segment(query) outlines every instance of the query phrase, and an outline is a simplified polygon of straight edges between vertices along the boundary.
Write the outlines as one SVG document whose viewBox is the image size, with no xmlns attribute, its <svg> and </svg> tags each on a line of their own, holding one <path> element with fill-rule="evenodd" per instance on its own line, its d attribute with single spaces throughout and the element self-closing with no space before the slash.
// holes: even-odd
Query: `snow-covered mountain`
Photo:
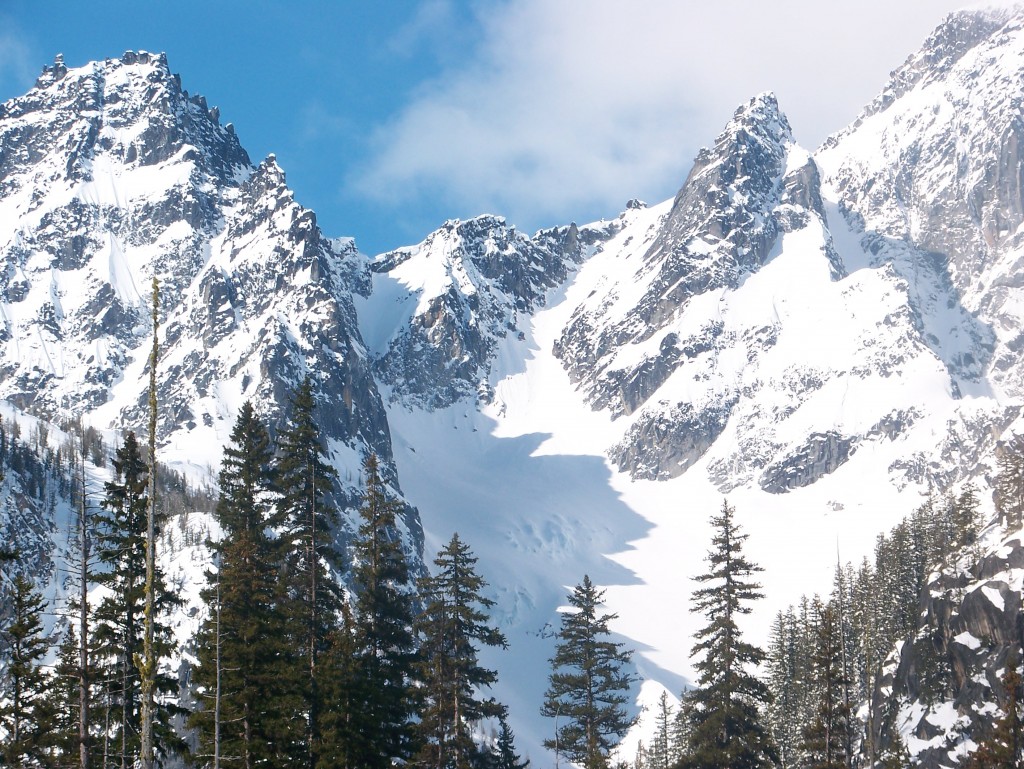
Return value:
<svg viewBox="0 0 1024 769">
<path fill-rule="evenodd" d="M 0 396 L 51 420 L 78 414 L 102 428 L 139 429 L 145 424 L 152 278 L 160 280 L 161 362 L 157 369 L 161 457 L 199 475 L 214 473 L 239 406 L 248 399 L 274 423 L 279 421 L 299 380 L 311 374 L 321 407 L 320 421 L 335 463 L 349 471 L 338 500 L 352 508 L 359 492 L 356 476 L 362 454 L 376 451 L 395 485 L 388 424 L 356 320 L 353 292 L 369 290 L 369 274 L 351 239 L 327 240 L 320 231 L 314 213 L 297 204 L 273 156 L 253 166 L 230 124 L 220 125 L 218 110 L 184 91 L 162 55 L 128 52 L 123 57 L 69 70 L 60 58 L 44 71 L 32 91 L 0 106 L 0 290 L 2 294 Z M 406 517 L 412 554 L 421 548 L 418 518 L 410 508 Z"/>
<path fill-rule="evenodd" d="M 856 122 L 814 151 L 798 146 L 775 96 L 763 93 L 742 106 L 711 146 L 701 152 L 675 199 L 649 207 L 633 203 L 617 220 L 576 227 L 583 257 L 517 333 L 446 357 L 444 343 L 417 353 L 454 366 L 468 354 L 476 367 L 460 402 L 428 402 L 393 389 L 388 409 L 403 486 L 420 507 L 430 544 L 456 528 L 483 551 L 515 644 L 526 650 L 564 593 L 585 572 L 606 586 L 622 632 L 640 651 L 638 668 L 674 692 L 691 669 L 688 656 L 695 620 L 686 613 L 689 577 L 699 572 L 707 541 L 706 519 L 726 493 L 737 507 L 770 598 L 751 621 L 750 632 L 764 639 L 771 610 L 826 585 L 836 560 L 870 553 L 875 538 L 933 491 L 973 479 L 986 489 L 994 471 L 994 446 L 1020 429 L 1019 242 L 1021 163 L 1016 151 L 1024 92 L 1023 15 L 996 11 L 954 14 L 913 54 Z M 440 291 L 446 257 L 424 245 L 443 239 L 451 226 L 428 238 L 389 285 L 398 293 L 370 294 L 363 327 L 387 313 L 387 339 L 402 339 Z M 545 662 L 523 653 L 510 668 L 519 680 L 544 678 Z M 543 682 L 520 684 L 525 707 L 535 707 Z M 390 275 L 386 259 L 380 259 L 375 282 Z M 653 685 L 641 697 L 653 703 L 659 690 Z"/>
<path fill-rule="evenodd" d="M 988 487 L 996 443 L 1021 430 L 1024 296 L 1020 137 L 1024 127 L 1024 12 L 992 11 L 953 14 L 903 66 L 854 123 L 814 151 L 799 146 L 773 94 L 753 96 L 698 157 L 674 199 L 650 206 L 632 200 L 617 219 L 523 234 L 496 215 L 448 222 L 417 245 L 370 258 L 349 239 L 327 240 L 312 213 L 297 204 L 272 156 L 255 167 L 217 111 L 183 90 L 162 56 L 137 53 L 71 70 L 58 60 L 27 95 L 0 106 L 0 396 L 49 419 L 79 413 L 101 428 L 141 427 L 147 375 L 149 281 L 160 278 L 164 356 L 160 365 L 161 457 L 196 477 L 210 476 L 239 405 L 247 398 L 272 419 L 280 418 L 294 383 L 313 374 L 332 456 L 345 482 L 339 497 L 351 506 L 362 452 L 376 451 L 410 504 L 406 517 L 410 552 L 426 558 L 456 530 L 478 555 L 512 651 L 491 654 L 517 732 L 535 759 L 548 725 L 538 715 L 558 606 L 585 573 L 606 589 L 617 632 L 637 650 L 640 701 L 654 702 L 663 686 L 677 694 L 691 673 L 690 577 L 702 570 L 709 517 L 729 494 L 770 597 L 751 617 L 750 634 L 763 640 L 772 611 L 828 584 L 837 557 L 858 558 L 928 492 L 972 479 Z"/>
<path fill-rule="evenodd" d="M 360 314 L 380 380 L 392 390 L 393 399 L 429 409 L 448 406 L 462 399 L 475 397 L 485 403 L 490 399 L 488 373 L 499 342 L 511 334 L 520 337 L 533 312 L 544 305 L 547 291 L 563 283 L 572 267 L 581 261 L 585 244 L 576 225 L 541 231 L 529 239 L 499 217 L 486 215 L 466 222 L 450 221 L 418 245 L 380 255 L 369 264 L 375 280 Z"/>
</svg>

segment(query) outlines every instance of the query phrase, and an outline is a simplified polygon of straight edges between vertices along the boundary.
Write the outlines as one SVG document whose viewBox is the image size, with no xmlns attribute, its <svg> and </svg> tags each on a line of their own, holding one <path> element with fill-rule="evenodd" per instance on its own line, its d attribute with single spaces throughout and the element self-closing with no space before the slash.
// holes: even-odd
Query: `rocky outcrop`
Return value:
<svg viewBox="0 0 1024 769">
<path fill-rule="evenodd" d="M 954 556 L 932 576 L 921 604 L 921 627 L 915 636 L 898 647 L 876 689 L 868 728 L 874 743 L 883 751 L 898 731 L 911 746 L 916 765 L 930 769 L 963 766 L 967 756 L 987 733 L 1003 695 L 1001 678 L 1011 657 L 1020 664 L 1024 631 L 1021 594 L 1024 589 L 1024 546 L 1019 529 L 1004 535 L 994 527 L 986 533 L 987 547 L 979 543 Z"/>
<path fill-rule="evenodd" d="M 778 494 L 797 488 L 810 485 L 822 477 L 832 472 L 850 459 L 857 447 L 857 439 L 845 437 L 834 431 L 824 433 L 812 433 L 805 444 L 786 456 L 766 468 L 760 479 L 761 488 L 770 493 Z"/>
<path fill-rule="evenodd" d="M 616 307 L 615 294 L 596 298 L 577 309 L 555 348 L 573 379 L 580 382 L 597 408 L 610 408 L 613 413 L 628 413 L 644 402 L 657 388 L 642 392 L 636 388 L 619 386 L 626 379 L 640 384 L 645 378 L 615 367 L 614 352 L 627 345 L 641 343 L 659 333 L 682 313 L 691 297 L 722 287 L 735 285 L 765 262 L 782 228 L 782 218 L 774 211 L 791 197 L 784 183 L 788 148 L 793 141 L 790 127 L 773 94 L 763 94 L 739 109 L 712 148 L 702 150 L 645 255 L 635 281 L 644 287 L 641 295 L 627 307 Z M 678 360 L 666 367 L 673 371 L 679 364 Z M 795 179 L 790 186 L 796 190 L 801 186 Z"/>
<path fill-rule="evenodd" d="M 686 403 L 665 412 L 646 412 L 627 432 L 622 441 L 609 449 L 608 458 L 622 470 L 630 472 L 635 478 L 646 480 L 663 480 L 679 476 L 696 463 L 715 442 L 724 430 L 735 400 L 725 397 L 716 404 L 699 407 Z"/>
<path fill-rule="evenodd" d="M 524 335 L 530 314 L 544 305 L 546 292 L 564 281 L 600 234 L 588 230 L 582 235 L 576 225 L 544 230 L 529 238 L 519 233 L 501 217 L 483 216 L 467 221 L 451 221 L 416 246 L 382 254 L 371 263 L 377 295 L 410 308 L 395 315 L 395 327 L 389 327 L 377 353 L 374 368 L 397 400 L 429 409 L 443 408 L 463 398 L 488 399 L 488 377 L 499 341 L 510 335 Z M 374 305 L 366 309 L 368 314 L 387 316 L 390 308 Z"/>
</svg>

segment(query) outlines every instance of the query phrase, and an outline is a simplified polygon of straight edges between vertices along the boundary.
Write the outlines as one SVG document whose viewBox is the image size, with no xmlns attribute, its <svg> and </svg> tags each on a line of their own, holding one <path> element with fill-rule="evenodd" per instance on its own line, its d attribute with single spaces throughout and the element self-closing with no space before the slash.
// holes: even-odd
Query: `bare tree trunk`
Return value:
<svg viewBox="0 0 1024 769">
<path fill-rule="evenodd" d="M 85 463 L 86 444 L 83 430 L 81 445 L 81 479 L 79 521 L 80 555 L 79 576 L 80 581 L 79 634 L 79 749 L 80 769 L 89 769 L 88 727 L 89 721 L 88 629 L 88 600 L 87 585 L 89 550 Z"/>
<path fill-rule="evenodd" d="M 106 692 L 105 715 L 103 750 L 103 769 L 108 769 L 109 765 L 110 721 L 111 702 L 110 679 L 108 674 L 105 686 Z"/>
<path fill-rule="evenodd" d="M 154 637 L 155 548 L 156 482 L 157 469 L 156 460 L 157 402 L 156 397 L 156 369 L 158 358 L 158 325 L 159 291 L 158 281 L 154 275 L 152 286 L 152 311 L 153 343 L 150 361 L 149 400 L 149 459 L 150 463 L 149 490 L 149 502 L 147 512 L 146 566 L 143 655 L 139 663 L 141 698 L 141 769 L 154 769 L 154 742 L 153 737 L 154 715 L 154 696 L 156 669 L 153 644 Z"/>
<path fill-rule="evenodd" d="M 220 576 L 221 567 L 219 558 L 218 560 L 217 589 L 216 596 L 217 604 L 216 608 L 215 641 L 215 656 L 216 660 L 215 669 L 216 680 L 215 689 L 214 724 L 214 769 L 220 769 L 220 738 L 221 716 L 221 632 L 220 627 L 221 611 Z M 247 746 L 247 758 L 248 756 L 248 744 Z"/>
</svg>

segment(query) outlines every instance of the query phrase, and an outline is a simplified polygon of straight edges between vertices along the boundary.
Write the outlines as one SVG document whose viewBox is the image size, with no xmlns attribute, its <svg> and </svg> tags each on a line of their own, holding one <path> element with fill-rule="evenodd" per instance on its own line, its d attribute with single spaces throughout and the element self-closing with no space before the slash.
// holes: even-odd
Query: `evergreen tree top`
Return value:
<svg viewBox="0 0 1024 769">
<path fill-rule="evenodd" d="M 761 586 L 749 578 L 761 569 L 743 556 L 742 545 L 748 536 L 740 532 L 733 518 L 734 509 L 724 500 L 721 511 L 710 520 L 715 530 L 707 558 L 710 570 L 694 578 L 703 586 L 693 592 L 693 604 L 708 620 L 708 624 L 695 633 L 696 640 L 691 653 L 699 658 L 696 664 L 699 686 L 689 695 L 686 708 L 688 740 L 683 765 L 689 769 L 766 769 L 777 761 L 777 752 L 761 720 L 760 707 L 772 701 L 768 689 L 751 670 L 766 657 L 761 649 L 743 640 L 735 616 L 750 613 L 749 603 L 762 597 Z"/>
<path fill-rule="evenodd" d="M 563 720 L 556 726 L 556 739 L 544 741 L 545 747 L 555 750 L 588 769 L 601 769 L 607 766 L 609 751 L 633 724 L 623 707 L 628 699 L 626 694 L 633 679 L 624 668 L 630 663 L 632 653 L 610 639 L 609 624 L 617 615 L 599 613 L 604 594 L 586 576 L 567 598 L 572 610 L 563 613 L 547 691 L 541 711 L 542 716 Z"/>
</svg>

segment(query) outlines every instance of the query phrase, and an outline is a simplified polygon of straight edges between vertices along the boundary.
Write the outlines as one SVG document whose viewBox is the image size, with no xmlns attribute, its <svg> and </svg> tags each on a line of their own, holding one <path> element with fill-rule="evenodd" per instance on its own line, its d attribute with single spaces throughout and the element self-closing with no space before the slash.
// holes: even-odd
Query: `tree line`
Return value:
<svg viewBox="0 0 1024 769">
<path fill-rule="evenodd" d="M 159 761 L 182 760 L 203 767 L 381 768 L 395 764 L 456 769 L 524 769 L 503 705 L 486 694 L 498 677 L 477 658 L 482 647 L 506 647 L 506 639 L 492 624 L 476 557 L 456 533 L 436 556 L 431 575 L 412 580 L 398 529 L 399 502 L 389 491 L 375 455 L 365 457 L 357 536 L 346 564 L 334 541 L 340 515 L 330 496 L 335 474 L 319 436 L 311 381 L 306 380 L 294 394 L 289 419 L 275 442 L 250 403 L 241 408 L 222 459 L 205 589 L 202 625 L 186 649 L 175 649 L 168 619 L 181 605 L 157 568 L 153 578 L 155 679 L 154 745 Z M 918 606 L 932 570 L 951 557 L 978 558 L 978 494 L 969 486 L 961 495 L 931 500 L 877 540 L 873 557 L 837 567 L 831 594 L 806 597 L 775 616 L 766 650 L 746 641 L 739 625 L 763 594 L 755 576 L 762 570 L 743 554 L 746 537 L 727 501 L 713 517 L 706 572 L 696 575 L 691 610 L 704 618 L 691 650 L 697 680 L 673 708 L 665 694 L 654 711 L 654 736 L 633 758 L 634 769 L 841 769 L 908 766 L 909 754 L 898 737 L 879 746 L 863 727 L 873 714 L 856 712 L 860 703 L 871 709 L 883 662 L 897 642 L 918 630 Z M 130 767 L 140 761 L 146 516 L 151 477 L 145 451 L 131 432 L 115 451 L 99 505 L 89 504 L 84 461 L 97 439 L 83 433 L 80 448 L 66 459 L 77 471 L 77 508 L 79 597 L 68 608 L 80 622 L 63 624 L 55 662 L 43 621 L 46 605 L 31 579 L 15 570 L 5 585 L 10 609 L 2 631 L 9 658 L 0 717 L 0 761 L 11 767 Z M 610 632 L 616 616 L 603 611 L 603 593 L 587 576 L 567 595 L 540 714 L 553 720 L 553 735 L 543 742 L 556 758 L 589 769 L 610 767 L 617 744 L 634 723 L 628 714 L 631 654 Z M 971 762 L 976 769 L 1021 759 L 1020 678 L 1015 667 L 1004 676 L 1001 712 Z M 1024 493 L 1024 459 L 1004 452 L 996 487 L 1001 521 L 1018 526 Z M 921 658 L 926 697 L 947 695 L 941 659 Z M 0 450 L 26 468 L 31 461 L 0 425 Z M 173 675 L 167 662 L 176 653 L 190 660 L 184 680 Z M 165 507 L 156 526 L 168 524 Z"/>
<path fill-rule="evenodd" d="M 750 578 L 761 569 L 745 560 L 741 546 L 746 537 L 735 528 L 728 504 L 712 522 L 716 534 L 707 560 L 712 569 L 696 578 L 700 585 L 693 595 L 693 609 L 706 617 L 707 625 L 698 631 L 692 653 L 698 675 L 697 686 L 681 693 L 679 707 L 674 708 L 665 692 L 654 710 L 654 738 L 639 747 L 633 769 L 854 769 L 903 769 L 912 765 L 911 756 L 901 736 L 893 701 L 875 697 L 886 660 L 900 641 L 913 638 L 921 626 L 920 605 L 932 572 L 955 562 L 958 568 L 974 569 L 980 560 L 979 536 L 982 528 L 977 491 L 969 485 L 962 493 L 930 500 L 876 541 L 873 558 L 865 557 L 859 565 L 837 565 L 831 594 L 806 596 L 774 617 L 765 651 L 743 642 L 734 619 L 750 611 L 750 602 L 761 599 L 760 586 Z M 1020 656 L 1012 651 L 998 691 L 992 692 L 997 705 L 987 731 L 972 736 L 977 748 L 963 764 L 970 769 L 1016 769 L 1024 764 L 1024 684 L 1019 673 Z M 997 521 L 1011 528 L 1020 527 L 1024 482 L 1024 453 L 1003 452 L 996 481 Z M 932 644 L 922 644 L 916 662 L 921 676 L 921 697 L 931 702 L 952 698 L 948 666 Z M 887 725 L 884 743 L 867 726 L 876 720 L 872 707 L 885 708 L 881 721 Z"/>
<path fill-rule="evenodd" d="M 456 533 L 437 555 L 433 574 L 412 581 L 398 526 L 400 503 L 388 490 L 375 455 L 365 457 L 359 529 L 348 565 L 334 544 L 340 514 L 330 500 L 334 474 L 319 436 L 311 381 L 307 380 L 295 392 L 288 421 L 275 442 L 250 403 L 241 408 L 223 456 L 213 517 L 220 534 L 210 539 L 212 562 L 202 594 L 204 620 L 189 646 L 177 650 L 168 620 L 181 603 L 158 568 L 153 576 L 155 682 L 154 747 L 158 763 L 185 761 L 208 767 L 301 767 L 331 769 L 387 767 L 398 761 L 414 766 L 474 769 L 523 769 L 504 706 L 486 693 L 498 676 L 477 660 L 482 646 L 505 647 L 505 638 L 488 620 L 489 601 L 471 549 Z M 150 465 L 135 433 L 128 433 L 111 458 L 112 479 L 106 482 L 98 505 L 89 504 L 83 482 L 78 503 L 83 532 L 74 563 L 88 589 L 68 609 L 81 623 L 64 623 L 55 665 L 46 665 L 52 642 L 44 630 L 45 603 L 33 581 L 19 572 L 3 585 L 13 611 L 2 629 L 9 659 L 0 717 L 0 762 L 9 767 L 129 768 L 141 761 L 146 513 L 149 500 Z M 176 654 L 192 661 L 181 681 L 167 662 Z M 168 524 L 165 510 L 157 518 L 158 529 Z M 481 740 L 486 723 L 497 733 Z M 78 461 L 84 481 L 84 451 Z M 349 588 L 340 578 L 348 570 Z"/>
</svg>

